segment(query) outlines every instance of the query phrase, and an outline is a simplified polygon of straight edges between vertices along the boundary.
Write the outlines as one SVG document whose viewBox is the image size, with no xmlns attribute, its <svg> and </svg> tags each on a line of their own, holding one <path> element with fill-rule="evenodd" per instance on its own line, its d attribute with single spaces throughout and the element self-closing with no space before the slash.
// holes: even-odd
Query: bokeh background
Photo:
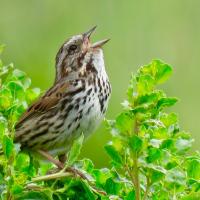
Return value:
<svg viewBox="0 0 200 200">
<path fill-rule="evenodd" d="M 120 104 L 125 97 L 126 90 L 131 72 L 135 72 L 139 66 L 149 63 L 154 58 L 159 58 L 174 66 L 174 73 L 172 78 L 162 88 L 166 90 L 167 94 L 171 96 L 176 96 L 181 99 L 174 110 L 179 113 L 181 128 L 187 131 L 190 131 L 195 139 L 193 150 L 200 149 L 199 145 L 200 141 L 199 133 L 200 129 L 200 36 L 200 0 L 169 0 L 165 1 L 155 0 L 128 0 L 124 1 L 120 0 L 103 0 L 99 1 L 95 0 L 27 0 L 0 0 L 0 42 L 7 45 L 6 50 L 3 55 L 4 63 L 14 62 L 15 66 L 24 71 L 32 78 L 33 85 L 41 88 L 45 90 L 53 84 L 55 70 L 54 67 L 54 59 L 59 47 L 65 39 L 72 35 L 83 32 L 94 25 L 98 25 L 98 29 L 93 37 L 93 41 L 105 38 L 111 38 L 111 41 L 105 46 L 104 50 L 107 69 L 113 89 L 112 96 L 107 114 L 107 119 L 112 119 L 120 112 L 121 108 Z M 104 151 L 103 145 L 109 140 L 110 136 L 103 123 L 94 135 L 90 137 L 84 146 L 82 155 L 91 158 L 98 167 L 108 165 L 108 158 Z"/>
</svg>

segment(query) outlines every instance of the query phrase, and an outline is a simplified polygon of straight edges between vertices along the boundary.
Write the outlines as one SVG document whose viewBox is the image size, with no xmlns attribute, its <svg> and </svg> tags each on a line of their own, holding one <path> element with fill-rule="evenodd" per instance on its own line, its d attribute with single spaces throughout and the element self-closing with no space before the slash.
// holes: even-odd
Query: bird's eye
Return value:
<svg viewBox="0 0 200 200">
<path fill-rule="evenodd" d="M 69 48 L 70 51 L 73 51 L 77 49 L 77 46 L 75 45 L 71 45 Z"/>
</svg>

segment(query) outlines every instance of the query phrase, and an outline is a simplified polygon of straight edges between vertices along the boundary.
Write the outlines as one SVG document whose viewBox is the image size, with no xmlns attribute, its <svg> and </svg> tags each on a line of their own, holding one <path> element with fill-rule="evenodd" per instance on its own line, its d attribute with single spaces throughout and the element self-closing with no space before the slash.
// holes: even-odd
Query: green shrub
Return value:
<svg viewBox="0 0 200 200">
<path fill-rule="evenodd" d="M 105 149 L 111 159 L 111 168 L 96 169 L 91 160 L 87 159 L 77 160 L 79 155 L 83 140 L 83 136 L 76 140 L 68 156 L 68 161 L 66 167 L 71 166 L 78 171 L 76 175 L 63 170 L 59 172 L 51 174 L 46 173 L 54 166 L 49 163 L 41 163 L 34 159 L 32 156 L 20 151 L 20 144 L 14 144 L 13 141 L 15 124 L 20 116 L 27 108 L 29 104 L 39 97 L 40 91 L 38 88 L 30 88 L 31 81 L 24 72 L 14 68 L 12 64 L 4 66 L 0 60 L 0 143 L 1 150 L 0 157 L 0 189 L 1 199 L 12 199 L 23 200 L 21 199 L 61 200 L 72 199 L 77 200 L 86 199 L 93 200 L 97 199 L 107 200 L 112 199 L 137 200 L 141 199 L 146 200 L 148 199 L 159 200 L 177 199 L 188 200 L 200 199 L 200 156 L 198 152 L 193 155 L 188 154 L 192 141 L 190 134 L 180 130 L 178 123 L 178 116 L 174 113 L 168 113 L 164 112 L 164 108 L 172 106 L 177 102 L 176 98 L 169 97 L 161 90 L 156 89 L 156 86 L 166 81 L 172 73 L 172 68 L 168 65 L 158 60 L 154 60 L 148 65 L 141 67 L 136 74 L 132 76 L 127 93 L 127 100 L 123 102 L 123 111 L 113 120 L 108 120 L 107 125 L 113 138 L 105 145 Z"/>
</svg>

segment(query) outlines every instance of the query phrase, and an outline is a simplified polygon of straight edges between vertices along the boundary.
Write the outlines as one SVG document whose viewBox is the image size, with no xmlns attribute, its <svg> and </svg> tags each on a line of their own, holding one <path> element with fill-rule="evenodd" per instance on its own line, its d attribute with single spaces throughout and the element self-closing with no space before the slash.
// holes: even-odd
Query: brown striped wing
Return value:
<svg viewBox="0 0 200 200">
<path fill-rule="evenodd" d="M 46 92 L 44 96 L 43 96 L 37 101 L 30 106 L 27 110 L 21 117 L 15 128 L 17 129 L 20 128 L 23 123 L 34 118 L 38 117 L 52 109 L 56 108 L 57 105 L 61 98 L 63 93 L 68 91 L 72 88 L 69 83 L 66 83 L 62 84 L 58 84 L 51 88 Z"/>
</svg>

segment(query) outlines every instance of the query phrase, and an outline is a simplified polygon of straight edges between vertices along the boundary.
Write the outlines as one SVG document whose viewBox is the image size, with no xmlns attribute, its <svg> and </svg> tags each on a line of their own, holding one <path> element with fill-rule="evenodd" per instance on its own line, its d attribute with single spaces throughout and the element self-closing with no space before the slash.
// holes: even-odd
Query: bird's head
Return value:
<svg viewBox="0 0 200 200">
<path fill-rule="evenodd" d="M 56 81 L 60 80 L 62 78 L 67 76 L 71 73 L 78 71 L 83 65 L 85 62 L 89 62 L 94 58 L 103 59 L 103 56 L 101 48 L 103 45 L 109 41 L 109 39 L 102 40 L 98 42 L 92 44 L 90 40 L 90 37 L 96 28 L 96 26 L 91 29 L 85 33 L 73 36 L 65 42 L 64 43 L 59 50 L 56 57 L 56 68 L 57 72 L 56 77 Z"/>
</svg>

